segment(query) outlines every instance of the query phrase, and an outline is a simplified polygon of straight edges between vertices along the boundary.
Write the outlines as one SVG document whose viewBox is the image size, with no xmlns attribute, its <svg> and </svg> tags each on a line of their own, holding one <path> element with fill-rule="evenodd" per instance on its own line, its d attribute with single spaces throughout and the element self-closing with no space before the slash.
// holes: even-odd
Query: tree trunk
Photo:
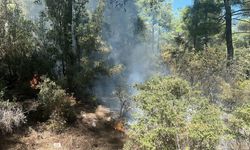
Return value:
<svg viewBox="0 0 250 150">
<path fill-rule="evenodd" d="M 154 43 L 155 45 L 154 41 L 155 43 L 155 38 L 154 33 L 155 35 L 154 31 L 155 33 L 154 24 L 152 24 L 152 44 L 151 42 L 152 46 L 152 50 L 154 53 Z"/>
<path fill-rule="evenodd" d="M 73 8 L 74 14 L 73 12 L 74 18 L 72 21 L 72 35 L 73 41 L 74 51 L 76 55 L 78 72 L 79 70 L 80 72 L 81 64 L 81 57 L 82 53 L 79 43 L 79 35 L 77 33 L 77 27 L 79 27 L 80 23 L 80 17 L 81 19 L 80 11 L 82 10 L 78 10 L 75 8 Z"/>
<path fill-rule="evenodd" d="M 74 71 L 75 59 L 75 55 L 72 48 L 72 26 L 73 8 L 72 10 L 73 4 L 73 0 L 67 0 L 66 4 L 64 18 L 65 16 L 63 27 L 64 25 L 64 37 L 65 35 L 64 44 L 64 52 L 66 59 L 65 58 L 66 66 L 66 71 L 67 85 L 70 90 L 72 90 L 73 86 L 73 79 Z"/>
<path fill-rule="evenodd" d="M 161 40 L 160 42 L 161 38 L 160 40 L 161 36 L 161 32 L 159 24 L 158 26 L 158 37 L 157 50 L 161 50 L 160 49 Z"/>
<path fill-rule="evenodd" d="M 193 47 L 196 51 L 197 47 L 196 44 L 197 46 L 196 41 L 197 43 L 196 35 L 194 35 L 193 38 Z"/>
<path fill-rule="evenodd" d="M 204 49 L 207 49 L 208 45 L 208 32 L 209 31 L 205 30 L 205 34 L 204 45 Z M 208 23 L 208 11 L 206 7 L 205 10 L 205 22 Z"/>
<path fill-rule="evenodd" d="M 226 36 L 227 52 L 227 59 L 231 61 L 232 59 L 233 61 L 234 55 L 234 51 L 232 37 L 232 16 L 231 7 L 230 0 L 224 0 L 225 14 L 226 12 L 225 16 L 226 24 Z"/>
</svg>

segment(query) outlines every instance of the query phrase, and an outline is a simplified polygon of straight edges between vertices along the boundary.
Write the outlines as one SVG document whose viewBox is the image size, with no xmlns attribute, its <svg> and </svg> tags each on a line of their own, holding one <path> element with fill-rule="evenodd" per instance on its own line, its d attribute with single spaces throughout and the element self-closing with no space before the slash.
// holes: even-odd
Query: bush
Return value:
<svg viewBox="0 0 250 150">
<path fill-rule="evenodd" d="M 190 143 L 189 142 L 190 149 L 197 150 L 209 150 L 216 149 L 218 142 L 219 144 L 219 139 L 221 139 L 221 135 L 222 135 L 224 130 L 222 120 L 220 120 L 220 110 L 216 107 L 215 106 L 204 103 L 205 105 L 202 106 L 192 117 L 192 119 L 188 126 L 188 135 Z"/>
<path fill-rule="evenodd" d="M 231 143 L 235 143 L 235 144 L 231 146 L 234 146 L 234 149 L 241 149 L 247 145 L 248 149 L 250 148 L 250 104 L 249 103 L 245 104 L 244 104 L 235 109 L 235 111 L 230 115 L 228 124 L 229 128 L 229 134 L 231 137 Z"/>
<path fill-rule="evenodd" d="M 240 79 L 244 78 L 244 72 L 241 63 L 237 61 L 233 62 L 228 68 L 228 61 L 225 54 L 221 49 L 223 48 L 217 47 L 218 48 L 209 47 L 203 51 L 200 52 L 188 51 L 180 47 L 175 48 L 166 46 L 163 51 L 162 54 L 163 59 L 169 67 L 172 73 L 177 75 L 190 82 L 192 85 L 197 87 L 201 91 L 202 91 L 205 96 L 212 102 L 219 102 L 220 98 L 219 99 L 220 83 L 225 82 L 231 84 Z"/>
<path fill-rule="evenodd" d="M 76 116 L 73 108 L 72 107 L 75 103 L 75 99 L 71 96 L 67 94 L 65 90 L 64 90 L 60 87 L 54 82 L 49 79 L 50 78 L 45 78 L 38 86 L 38 87 L 40 90 L 40 92 L 38 94 L 38 99 L 40 104 L 39 107 L 39 111 L 43 112 L 42 113 L 42 117 L 48 119 L 55 118 L 51 116 L 58 116 L 63 117 L 66 121 L 71 122 L 75 120 Z M 54 114 L 57 113 L 56 115 Z"/>
<path fill-rule="evenodd" d="M 66 123 L 65 118 L 62 116 L 60 112 L 56 112 L 56 111 L 52 113 L 49 120 L 46 123 L 46 129 L 49 130 L 53 131 L 54 132 L 61 132 L 65 129 L 66 125 L 65 127 Z"/>
<path fill-rule="evenodd" d="M 3 133 L 10 133 L 12 132 L 14 128 L 18 127 L 23 123 L 25 123 L 26 119 L 26 118 L 21 108 L 16 104 L 12 102 L 7 101 L 3 101 L 0 97 L 0 130 Z"/>
<path fill-rule="evenodd" d="M 195 92 L 186 81 L 176 77 L 157 77 L 141 85 L 137 86 L 139 91 L 138 95 L 135 98 L 139 108 L 143 111 L 142 114 L 137 117 L 136 124 L 132 126 L 129 135 L 131 139 L 126 144 L 124 149 L 135 149 L 136 146 L 139 149 L 152 149 L 150 150 L 159 149 L 215 149 L 219 142 L 219 140 L 223 134 L 224 130 L 224 126 L 222 121 L 220 118 L 221 113 L 219 108 L 213 105 L 205 98 L 201 96 L 199 91 Z"/>
</svg>

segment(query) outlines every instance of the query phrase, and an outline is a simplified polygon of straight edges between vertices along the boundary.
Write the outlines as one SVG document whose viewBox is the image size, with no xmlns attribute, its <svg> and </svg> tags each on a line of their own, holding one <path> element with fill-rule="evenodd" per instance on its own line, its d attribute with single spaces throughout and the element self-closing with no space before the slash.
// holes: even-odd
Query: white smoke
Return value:
<svg viewBox="0 0 250 150">
<path fill-rule="evenodd" d="M 121 74 L 115 75 L 111 77 L 102 77 L 96 84 L 94 91 L 97 96 L 97 98 L 107 106 L 114 110 L 119 110 L 119 101 L 115 98 L 114 98 L 113 94 L 117 87 L 121 85 L 127 87 L 128 92 L 131 92 L 131 96 L 135 91 L 133 85 L 137 83 L 141 83 L 153 76 L 153 75 L 166 73 L 166 69 L 165 71 L 160 63 L 160 50 L 156 48 L 154 41 L 152 41 L 152 35 L 151 30 L 147 28 L 146 22 L 143 31 L 142 26 L 140 21 L 140 17 L 138 11 L 135 0 L 106 0 L 105 11 L 104 11 L 102 31 L 102 37 L 111 48 L 111 52 L 109 56 L 109 63 L 114 65 L 118 65 L 122 64 L 124 66 L 124 70 Z M 33 20 L 38 18 L 41 11 L 45 9 L 44 3 L 39 4 L 34 4 L 34 0 L 17 0 L 21 2 L 23 10 L 27 17 Z M 99 0 L 90 0 L 87 7 L 92 14 L 98 6 Z"/>
<path fill-rule="evenodd" d="M 110 78 L 104 77 L 96 83 L 95 91 L 98 97 L 103 103 L 109 107 L 114 110 L 119 110 L 119 102 L 113 98 L 111 94 L 115 91 L 117 86 L 121 86 L 119 84 L 128 85 L 128 91 L 131 92 L 131 96 L 135 91 L 133 85 L 137 83 L 141 83 L 153 76 L 153 75 L 167 73 L 162 67 L 160 63 L 160 50 L 154 46 L 154 51 L 152 48 L 152 41 L 150 31 L 146 29 L 143 31 L 145 34 L 140 33 L 137 29 L 140 29 L 138 9 L 134 0 L 107 0 L 106 3 L 104 15 L 104 21 L 102 33 L 104 40 L 109 44 L 112 49 L 109 58 L 114 65 L 123 64 L 125 68 L 121 75 L 116 75 Z"/>
<path fill-rule="evenodd" d="M 44 10 L 45 8 L 45 4 L 44 6 L 43 0 L 41 0 L 41 3 L 35 3 L 35 0 L 17 0 L 20 5 L 21 3 L 21 7 L 23 12 L 26 17 L 32 20 L 35 20 L 39 18 L 40 12 Z"/>
</svg>

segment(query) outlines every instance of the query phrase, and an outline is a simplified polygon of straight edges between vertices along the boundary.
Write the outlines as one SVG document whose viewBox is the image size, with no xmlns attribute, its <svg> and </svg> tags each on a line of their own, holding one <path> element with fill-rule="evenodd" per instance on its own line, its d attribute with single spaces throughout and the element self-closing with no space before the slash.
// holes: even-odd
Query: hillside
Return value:
<svg viewBox="0 0 250 150">
<path fill-rule="evenodd" d="M 51 131 L 49 127 L 49 123 L 43 122 L 45 123 L 38 123 L 31 125 L 26 125 L 21 128 L 17 129 L 14 134 L 8 134 L 0 137 L 1 138 L 0 143 L 0 149 L 5 150 L 55 150 L 59 149 L 63 150 L 67 150 L 71 149 L 76 150 L 118 150 L 122 149 L 124 142 L 126 137 L 124 133 L 116 130 L 110 122 L 102 124 L 97 127 L 93 127 L 83 118 L 79 117 L 79 118 L 75 123 L 65 127 L 59 131 L 55 132 Z M 86 108 L 79 106 L 75 107 L 79 112 L 85 110 L 91 110 L 90 108 Z"/>
</svg>

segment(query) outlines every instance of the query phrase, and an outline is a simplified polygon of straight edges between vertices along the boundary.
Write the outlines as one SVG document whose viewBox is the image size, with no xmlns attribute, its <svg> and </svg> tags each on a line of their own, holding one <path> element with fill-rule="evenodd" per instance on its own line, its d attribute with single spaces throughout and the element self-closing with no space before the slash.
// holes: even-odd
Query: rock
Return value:
<svg viewBox="0 0 250 150">
<path fill-rule="evenodd" d="M 96 127 L 96 122 L 92 122 L 92 127 Z"/>
<path fill-rule="evenodd" d="M 53 147 L 56 149 L 58 149 L 62 148 L 62 147 L 61 143 L 53 143 Z"/>
</svg>

